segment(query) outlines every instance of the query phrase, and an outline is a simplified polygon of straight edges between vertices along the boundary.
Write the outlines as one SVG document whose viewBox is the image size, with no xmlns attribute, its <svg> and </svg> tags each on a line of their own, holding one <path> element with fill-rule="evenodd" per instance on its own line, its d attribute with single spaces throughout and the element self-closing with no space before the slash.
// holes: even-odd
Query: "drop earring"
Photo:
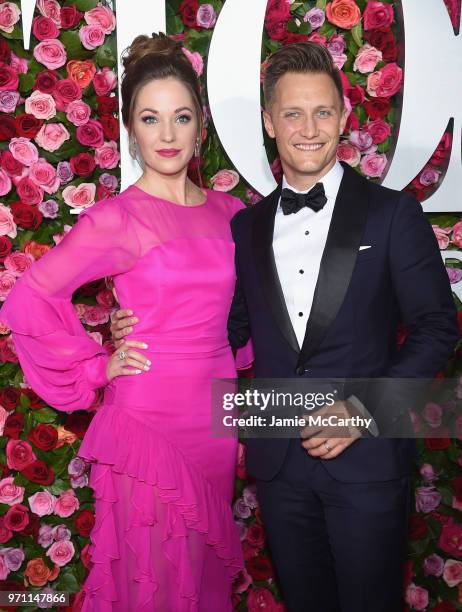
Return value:
<svg viewBox="0 0 462 612">
<path fill-rule="evenodd" d="M 136 160 L 137 158 L 137 148 L 138 150 L 137 144 L 135 139 L 131 139 L 129 143 L 129 153 L 132 158 Z"/>
</svg>

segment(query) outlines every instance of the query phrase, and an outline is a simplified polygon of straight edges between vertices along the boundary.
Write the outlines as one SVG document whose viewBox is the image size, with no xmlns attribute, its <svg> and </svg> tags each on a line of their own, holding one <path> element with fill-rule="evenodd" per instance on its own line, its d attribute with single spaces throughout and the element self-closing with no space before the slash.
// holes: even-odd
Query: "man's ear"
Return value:
<svg viewBox="0 0 462 612">
<path fill-rule="evenodd" d="M 263 119 L 265 128 L 267 133 L 270 138 L 275 138 L 275 134 L 271 117 L 269 111 L 265 110 L 263 112 Z"/>
<path fill-rule="evenodd" d="M 341 137 L 344 132 L 345 128 L 349 114 L 347 109 L 345 105 L 344 105 L 341 112 L 340 124 L 339 135 Z"/>
</svg>

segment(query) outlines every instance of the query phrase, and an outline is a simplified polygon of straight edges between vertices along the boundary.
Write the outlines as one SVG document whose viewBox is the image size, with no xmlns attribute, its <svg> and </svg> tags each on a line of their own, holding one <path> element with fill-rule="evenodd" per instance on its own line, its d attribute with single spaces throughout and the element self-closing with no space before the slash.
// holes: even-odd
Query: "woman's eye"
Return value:
<svg viewBox="0 0 462 612">
<path fill-rule="evenodd" d="M 157 121 L 156 117 L 152 116 L 146 116 L 142 118 L 142 121 L 147 124 L 153 124 L 157 122 Z"/>
<path fill-rule="evenodd" d="M 191 119 L 192 118 L 188 115 L 181 115 L 177 117 L 177 121 L 180 123 L 188 123 Z"/>
</svg>

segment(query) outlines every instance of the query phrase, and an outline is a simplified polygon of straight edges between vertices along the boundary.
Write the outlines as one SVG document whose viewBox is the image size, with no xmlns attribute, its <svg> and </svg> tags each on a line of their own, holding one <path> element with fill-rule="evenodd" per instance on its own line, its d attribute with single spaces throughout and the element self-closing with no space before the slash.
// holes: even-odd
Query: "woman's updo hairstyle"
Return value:
<svg viewBox="0 0 462 612">
<path fill-rule="evenodd" d="M 198 137 L 200 137 L 202 126 L 202 104 L 199 80 L 190 62 L 182 50 L 182 44 L 161 33 L 150 36 L 140 35 L 135 38 L 130 46 L 124 52 L 122 59 L 124 70 L 121 83 L 122 109 L 122 120 L 130 135 L 132 128 L 134 104 L 139 90 L 150 81 L 174 77 L 186 86 L 190 91 L 194 104 L 198 121 Z"/>
</svg>

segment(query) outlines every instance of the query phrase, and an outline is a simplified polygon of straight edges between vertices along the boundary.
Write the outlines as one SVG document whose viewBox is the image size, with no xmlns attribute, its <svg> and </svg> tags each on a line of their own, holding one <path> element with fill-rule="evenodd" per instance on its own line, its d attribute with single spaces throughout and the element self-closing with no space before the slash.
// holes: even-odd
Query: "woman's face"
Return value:
<svg viewBox="0 0 462 612">
<path fill-rule="evenodd" d="M 182 172 L 187 166 L 194 153 L 195 145 L 198 132 L 198 121 L 192 96 L 187 86 L 173 77 L 151 81 L 142 87 L 138 93 L 133 110 L 132 136 L 137 142 L 140 156 L 144 163 L 145 171 L 152 171 L 158 174 L 171 176 Z"/>
</svg>

